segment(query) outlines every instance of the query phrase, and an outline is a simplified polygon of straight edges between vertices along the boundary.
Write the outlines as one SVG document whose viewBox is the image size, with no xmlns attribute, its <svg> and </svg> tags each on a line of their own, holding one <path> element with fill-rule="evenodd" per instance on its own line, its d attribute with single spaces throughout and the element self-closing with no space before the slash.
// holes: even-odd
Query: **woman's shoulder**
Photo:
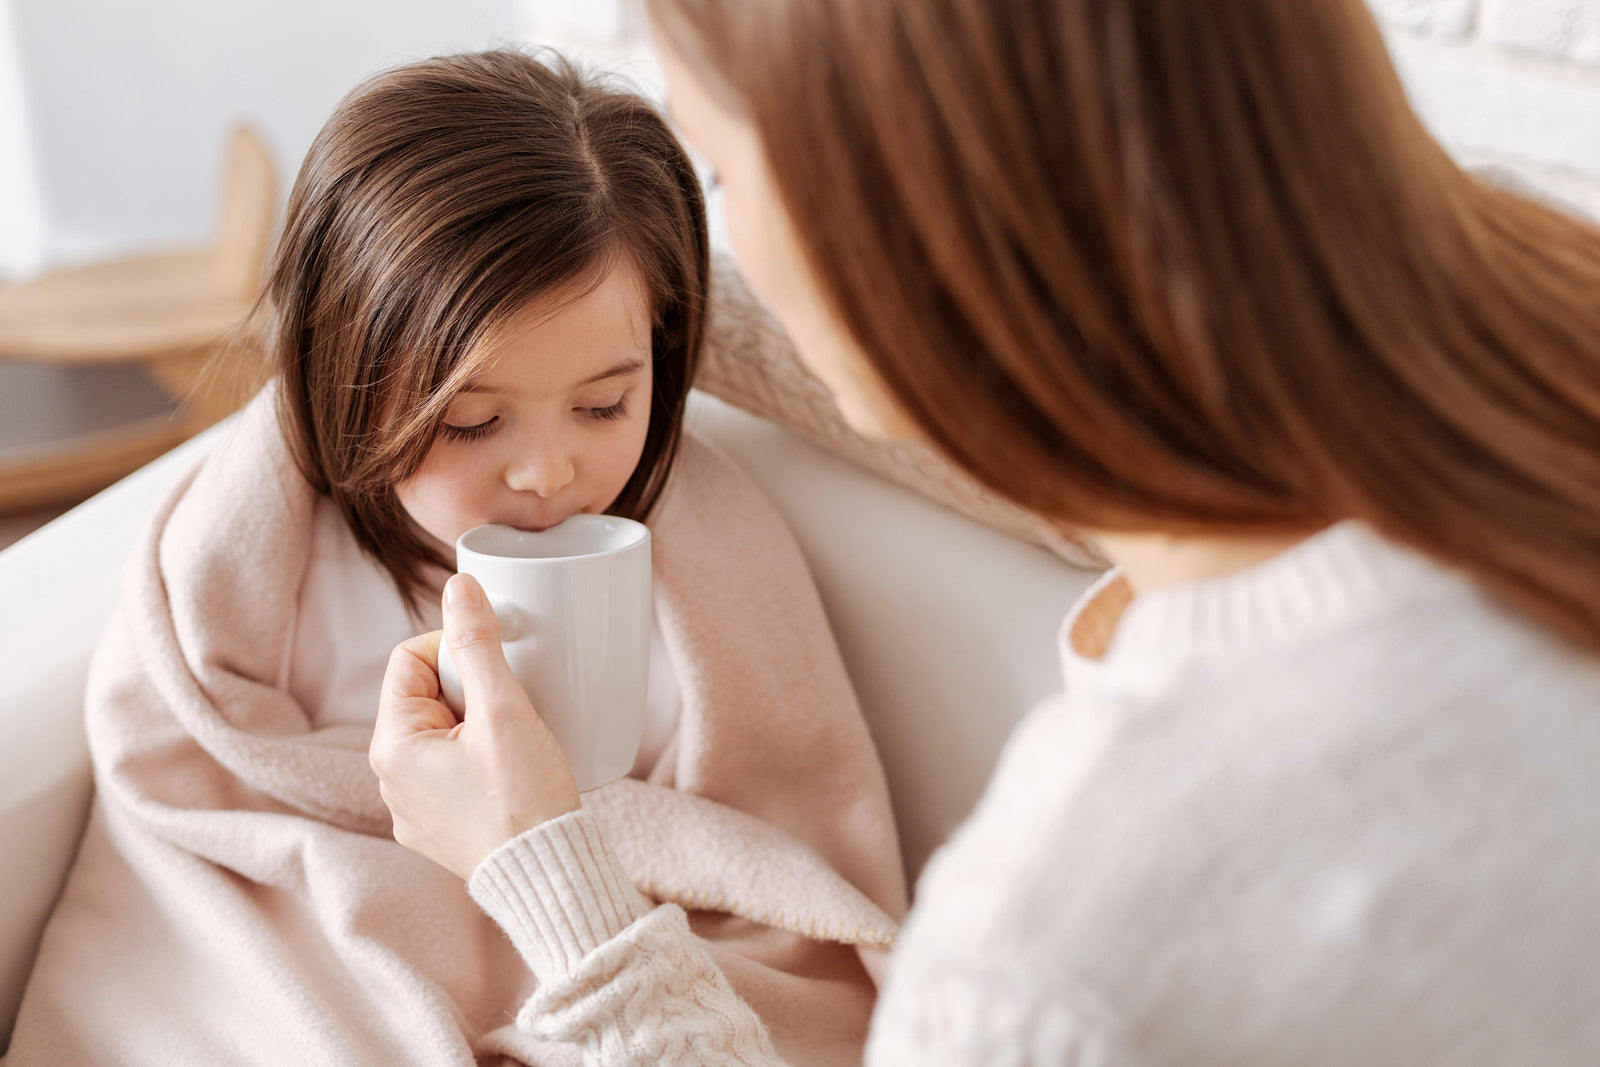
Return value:
<svg viewBox="0 0 1600 1067">
<path fill-rule="evenodd" d="M 1320 1062 L 1399 1063 L 1371 1035 L 1408 1034 L 1406 1048 L 1444 1054 L 1474 1016 L 1528 1018 L 1540 1062 L 1575 1062 L 1566 1023 L 1600 1012 L 1600 988 L 1568 988 L 1562 976 L 1587 972 L 1586 946 L 1600 942 L 1600 918 L 1588 903 L 1600 889 L 1600 780 L 1600 668 L 1482 599 L 1468 596 L 1369 618 L 1367 628 L 1336 631 L 1284 651 L 1267 678 L 1244 671 L 1153 695 L 1087 687 L 1035 711 L 1014 736 L 979 811 L 929 867 L 902 948 L 930 942 L 937 957 L 978 961 L 1005 954 L 1036 989 L 1089 991 L 1153 1062 L 1281 1063 L 1295 1049 L 1324 1048 Z M 1255 1012 L 1265 1029 L 1210 1033 L 1203 1019 L 1220 996 L 1241 1021 Z"/>
</svg>

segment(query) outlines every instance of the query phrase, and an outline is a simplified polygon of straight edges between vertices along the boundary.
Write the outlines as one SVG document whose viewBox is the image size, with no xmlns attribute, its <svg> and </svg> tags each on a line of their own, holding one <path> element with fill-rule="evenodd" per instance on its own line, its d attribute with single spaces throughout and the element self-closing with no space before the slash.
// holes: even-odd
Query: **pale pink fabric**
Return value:
<svg viewBox="0 0 1600 1067">
<path fill-rule="evenodd" d="M 82 848 L 46 935 L 22 1007 L 7 1064 L 358 1064 L 574 1063 L 576 1050 L 536 1043 L 511 1023 L 534 982 L 504 934 L 470 900 L 460 880 L 396 845 L 365 754 L 371 728 L 352 724 L 313 729 L 303 708 L 278 684 L 313 526 L 315 495 L 290 464 L 265 394 L 248 407 L 232 436 L 165 503 L 127 567 L 121 601 L 91 672 L 87 716 L 98 794 Z M 774 510 L 727 459 L 691 437 L 652 524 L 658 621 L 682 685 L 682 721 L 647 783 L 628 778 L 585 797 L 630 876 L 651 899 L 682 903 L 738 991 L 765 1020 L 781 1053 L 793 1063 L 858 1063 L 875 994 L 874 977 L 906 904 L 902 869 L 882 771 L 800 553 Z"/>
</svg>

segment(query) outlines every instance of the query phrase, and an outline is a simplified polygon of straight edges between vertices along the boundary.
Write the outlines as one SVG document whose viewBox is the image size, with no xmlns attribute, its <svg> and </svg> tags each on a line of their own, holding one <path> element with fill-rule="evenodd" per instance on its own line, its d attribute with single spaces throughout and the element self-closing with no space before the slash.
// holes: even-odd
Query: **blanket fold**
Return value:
<svg viewBox="0 0 1600 1067">
<path fill-rule="evenodd" d="M 283 683 L 318 498 L 292 464 L 266 392 L 251 403 L 216 450 L 164 502 L 126 568 L 121 600 L 92 666 L 86 711 L 98 793 L 82 847 L 44 938 L 5 1064 L 576 1063 L 576 1050 L 540 1044 L 512 1024 L 534 981 L 502 932 L 471 902 L 460 880 L 397 845 L 366 756 L 370 726 L 314 726 Z M 906 906 L 902 867 L 882 771 L 800 553 L 778 515 L 733 463 L 690 434 L 652 521 L 656 615 L 683 694 L 679 729 L 646 782 L 627 778 L 584 796 L 631 880 L 651 899 L 682 904 L 739 993 L 762 1015 L 780 1051 L 794 1063 L 859 1063 L 879 968 Z"/>
</svg>

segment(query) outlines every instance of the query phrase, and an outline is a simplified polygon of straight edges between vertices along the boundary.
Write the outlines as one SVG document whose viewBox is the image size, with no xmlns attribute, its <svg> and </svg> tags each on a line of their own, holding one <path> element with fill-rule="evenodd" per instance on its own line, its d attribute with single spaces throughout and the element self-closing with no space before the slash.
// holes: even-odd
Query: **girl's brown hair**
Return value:
<svg viewBox="0 0 1600 1067">
<path fill-rule="evenodd" d="M 263 301 L 280 420 L 299 467 L 317 490 L 332 496 L 360 545 L 386 568 L 414 607 L 427 564 L 452 569 L 399 504 L 395 488 L 421 465 L 458 390 L 483 368 L 496 331 L 532 300 L 578 298 L 621 262 L 635 267 L 647 291 L 652 319 L 654 395 L 643 455 L 610 512 L 643 520 L 661 493 L 676 451 L 686 395 L 698 361 L 709 269 L 702 191 L 692 166 L 665 122 L 644 99 L 592 82 L 560 58 L 547 65 L 512 49 L 431 59 L 374 76 L 343 100 L 315 140 L 298 175 L 269 269 Z"/>
<path fill-rule="evenodd" d="M 1600 652 L 1600 231 L 1472 178 L 1449 159 L 1414 116 L 1362 0 L 648 0 L 652 18 L 674 50 L 694 60 L 762 135 L 770 171 L 826 299 L 916 427 L 963 468 L 1017 503 L 1066 523 L 1104 529 L 1208 533 L 1289 531 L 1353 517 L 1455 566 L 1590 652 Z"/>
</svg>

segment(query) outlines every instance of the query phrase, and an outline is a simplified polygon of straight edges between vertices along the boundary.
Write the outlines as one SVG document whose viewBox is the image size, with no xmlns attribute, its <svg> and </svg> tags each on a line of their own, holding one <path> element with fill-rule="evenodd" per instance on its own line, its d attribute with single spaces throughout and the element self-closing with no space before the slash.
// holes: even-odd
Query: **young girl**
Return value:
<svg viewBox="0 0 1600 1067">
<path fill-rule="evenodd" d="M 681 429 L 707 304 L 708 251 L 697 175 L 663 121 L 645 102 L 510 50 L 432 60 L 381 75 L 346 98 L 313 144 L 293 190 L 262 300 L 273 376 L 215 451 L 163 507 L 129 567 L 121 605 L 98 654 L 87 706 L 98 793 L 85 840 L 31 976 L 8 1063 L 571 1062 L 572 1048 L 542 1044 L 510 1024 L 535 986 L 524 961 L 454 879 L 397 845 L 366 754 L 389 650 L 420 629 L 435 628 L 457 536 L 482 522 L 542 530 L 578 513 L 624 514 L 652 525 L 657 617 L 647 733 L 633 776 L 584 798 L 624 852 L 628 878 L 647 895 L 687 907 L 738 989 L 795 1058 L 822 1063 L 857 1060 L 874 994 L 873 967 L 905 903 L 884 779 L 798 551 L 773 510 L 726 460 Z"/>
<path fill-rule="evenodd" d="M 313 541 L 288 668 L 289 688 L 317 724 L 371 722 L 386 654 L 422 620 L 437 619 L 439 585 L 453 569 L 455 540 L 484 522 L 543 529 L 579 512 L 606 512 L 645 521 L 661 494 L 679 444 L 685 401 L 697 359 L 709 275 L 699 180 L 670 132 L 642 101 L 588 85 L 570 70 L 550 70 L 514 52 L 437 61 L 391 73 L 343 104 L 314 143 L 291 196 L 286 224 L 266 281 L 278 418 L 299 470 L 319 494 Z M 671 672 L 658 668 L 652 684 L 652 749 L 673 714 Z"/>
</svg>

